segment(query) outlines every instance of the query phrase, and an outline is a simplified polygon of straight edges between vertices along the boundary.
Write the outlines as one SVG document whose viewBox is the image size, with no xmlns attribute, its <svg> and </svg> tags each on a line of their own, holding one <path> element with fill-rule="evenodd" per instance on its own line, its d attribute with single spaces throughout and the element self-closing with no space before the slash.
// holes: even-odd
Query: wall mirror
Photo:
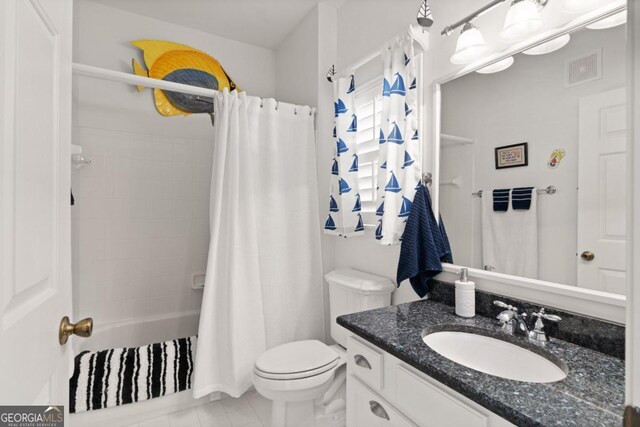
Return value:
<svg viewBox="0 0 640 427">
<path fill-rule="evenodd" d="M 441 81 L 438 87 L 440 107 L 435 117 L 440 119 L 438 206 L 449 235 L 455 265 L 470 267 L 483 277 L 512 277 L 515 281 L 562 286 L 563 292 L 570 288 L 592 291 L 590 295 L 613 295 L 619 300 L 625 295 L 627 162 L 626 157 L 626 23 L 609 15 L 605 19 L 592 20 L 586 25 L 562 31 L 542 43 L 524 48 L 488 66 Z"/>
</svg>

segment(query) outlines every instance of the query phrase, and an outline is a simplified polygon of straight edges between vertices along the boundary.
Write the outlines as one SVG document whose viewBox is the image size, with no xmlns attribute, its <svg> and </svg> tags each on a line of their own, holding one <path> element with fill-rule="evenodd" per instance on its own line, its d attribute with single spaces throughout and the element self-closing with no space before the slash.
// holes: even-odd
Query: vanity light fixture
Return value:
<svg viewBox="0 0 640 427">
<path fill-rule="evenodd" d="M 501 38 L 506 41 L 517 41 L 537 32 L 544 27 L 545 21 L 540 17 L 539 10 L 547 5 L 547 0 L 513 0 L 505 20 L 504 26 L 500 34 Z"/>
<path fill-rule="evenodd" d="M 476 26 L 470 22 L 467 22 L 463 27 L 462 31 L 457 41 L 455 53 L 450 58 L 451 63 L 465 65 L 473 62 L 486 54 L 489 50 L 482 34 Z"/>
<path fill-rule="evenodd" d="M 499 72 L 505 70 L 511 66 L 514 62 L 514 57 L 508 57 L 497 62 L 484 67 L 476 71 L 477 73 L 484 74 L 490 74 Z"/>
<path fill-rule="evenodd" d="M 541 55 L 553 52 L 560 49 L 566 45 L 570 40 L 570 34 L 565 34 L 560 36 L 541 44 L 527 50 L 523 51 L 524 54 L 529 55 Z"/>
<path fill-rule="evenodd" d="M 627 23 L 627 14 L 626 10 L 624 10 L 594 23 L 586 26 L 586 28 L 594 30 L 598 30 L 611 28 Z"/>
</svg>

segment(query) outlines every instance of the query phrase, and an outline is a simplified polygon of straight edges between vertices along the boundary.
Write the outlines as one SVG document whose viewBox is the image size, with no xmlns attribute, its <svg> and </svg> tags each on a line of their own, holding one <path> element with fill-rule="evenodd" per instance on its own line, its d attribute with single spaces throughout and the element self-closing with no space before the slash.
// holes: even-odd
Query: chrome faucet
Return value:
<svg viewBox="0 0 640 427">
<path fill-rule="evenodd" d="M 539 312 L 532 313 L 532 316 L 537 317 L 533 330 L 529 333 L 529 337 L 532 341 L 545 343 L 549 341 L 549 337 L 545 334 L 543 319 L 548 320 L 554 322 L 558 322 L 562 320 L 559 316 L 556 315 L 546 314 L 544 308 L 541 308 Z"/>
<path fill-rule="evenodd" d="M 529 336 L 529 328 L 526 321 L 527 313 L 519 313 L 517 308 L 503 302 L 495 300 L 493 305 L 506 309 L 497 316 L 497 318 L 505 331 L 510 334 L 515 335 Z"/>
</svg>

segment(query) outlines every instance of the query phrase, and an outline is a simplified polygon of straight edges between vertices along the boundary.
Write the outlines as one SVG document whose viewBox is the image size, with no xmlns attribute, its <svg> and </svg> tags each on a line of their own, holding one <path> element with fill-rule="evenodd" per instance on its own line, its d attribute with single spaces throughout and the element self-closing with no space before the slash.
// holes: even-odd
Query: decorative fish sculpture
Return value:
<svg viewBox="0 0 640 427">
<path fill-rule="evenodd" d="M 172 42 L 155 40 L 138 40 L 130 43 L 142 50 L 146 69 L 134 59 L 132 59 L 133 70 L 136 75 L 211 89 L 218 90 L 229 89 L 230 91 L 239 90 L 235 84 L 216 59 L 201 51 L 186 45 Z M 154 98 L 157 111 L 164 116 L 187 115 L 194 113 L 209 113 L 213 119 L 213 104 L 210 98 L 158 89 L 154 89 Z M 138 91 L 142 91 L 145 87 L 137 86 Z"/>
</svg>

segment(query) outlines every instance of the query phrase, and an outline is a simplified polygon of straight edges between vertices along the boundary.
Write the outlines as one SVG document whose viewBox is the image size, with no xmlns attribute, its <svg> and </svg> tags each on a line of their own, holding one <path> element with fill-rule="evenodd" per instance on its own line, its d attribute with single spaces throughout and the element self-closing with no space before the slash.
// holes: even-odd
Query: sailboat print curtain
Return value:
<svg viewBox="0 0 640 427">
<path fill-rule="evenodd" d="M 407 219 L 409 215 L 416 190 L 421 181 L 419 159 L 420 149 L 418 133 L 416 68 L 414 61 L 413 43 L 410 37 L 404 36 L 388 48 L 384 48 L 382 56 L 384 61 L 383 100 L 381 126 L 379 138 L 379 165 L 377 196 L 379 206 L 375 212 L 379 219 L 375 234 L 377 240 L 384 245 L 396 244 L 401 241 Z"/>
<path fill-rule="evenodd" d="M 334 101 L 335 117 L 333 135 L 335 142 L 335 150 L 331 172 L 331 189 L 329 199 L 329 212 L 325 224 L 325 232 L 331 234 L 347 237 L 364 234 L 364 226 L 361 214 L 361 203 L 358 184 L 358 156 L 356 148 L 357 116 L 355 109 L 355 79 L 353 75 L 348 78 L 339 78 L 334 81 Z"/>
</svg>

